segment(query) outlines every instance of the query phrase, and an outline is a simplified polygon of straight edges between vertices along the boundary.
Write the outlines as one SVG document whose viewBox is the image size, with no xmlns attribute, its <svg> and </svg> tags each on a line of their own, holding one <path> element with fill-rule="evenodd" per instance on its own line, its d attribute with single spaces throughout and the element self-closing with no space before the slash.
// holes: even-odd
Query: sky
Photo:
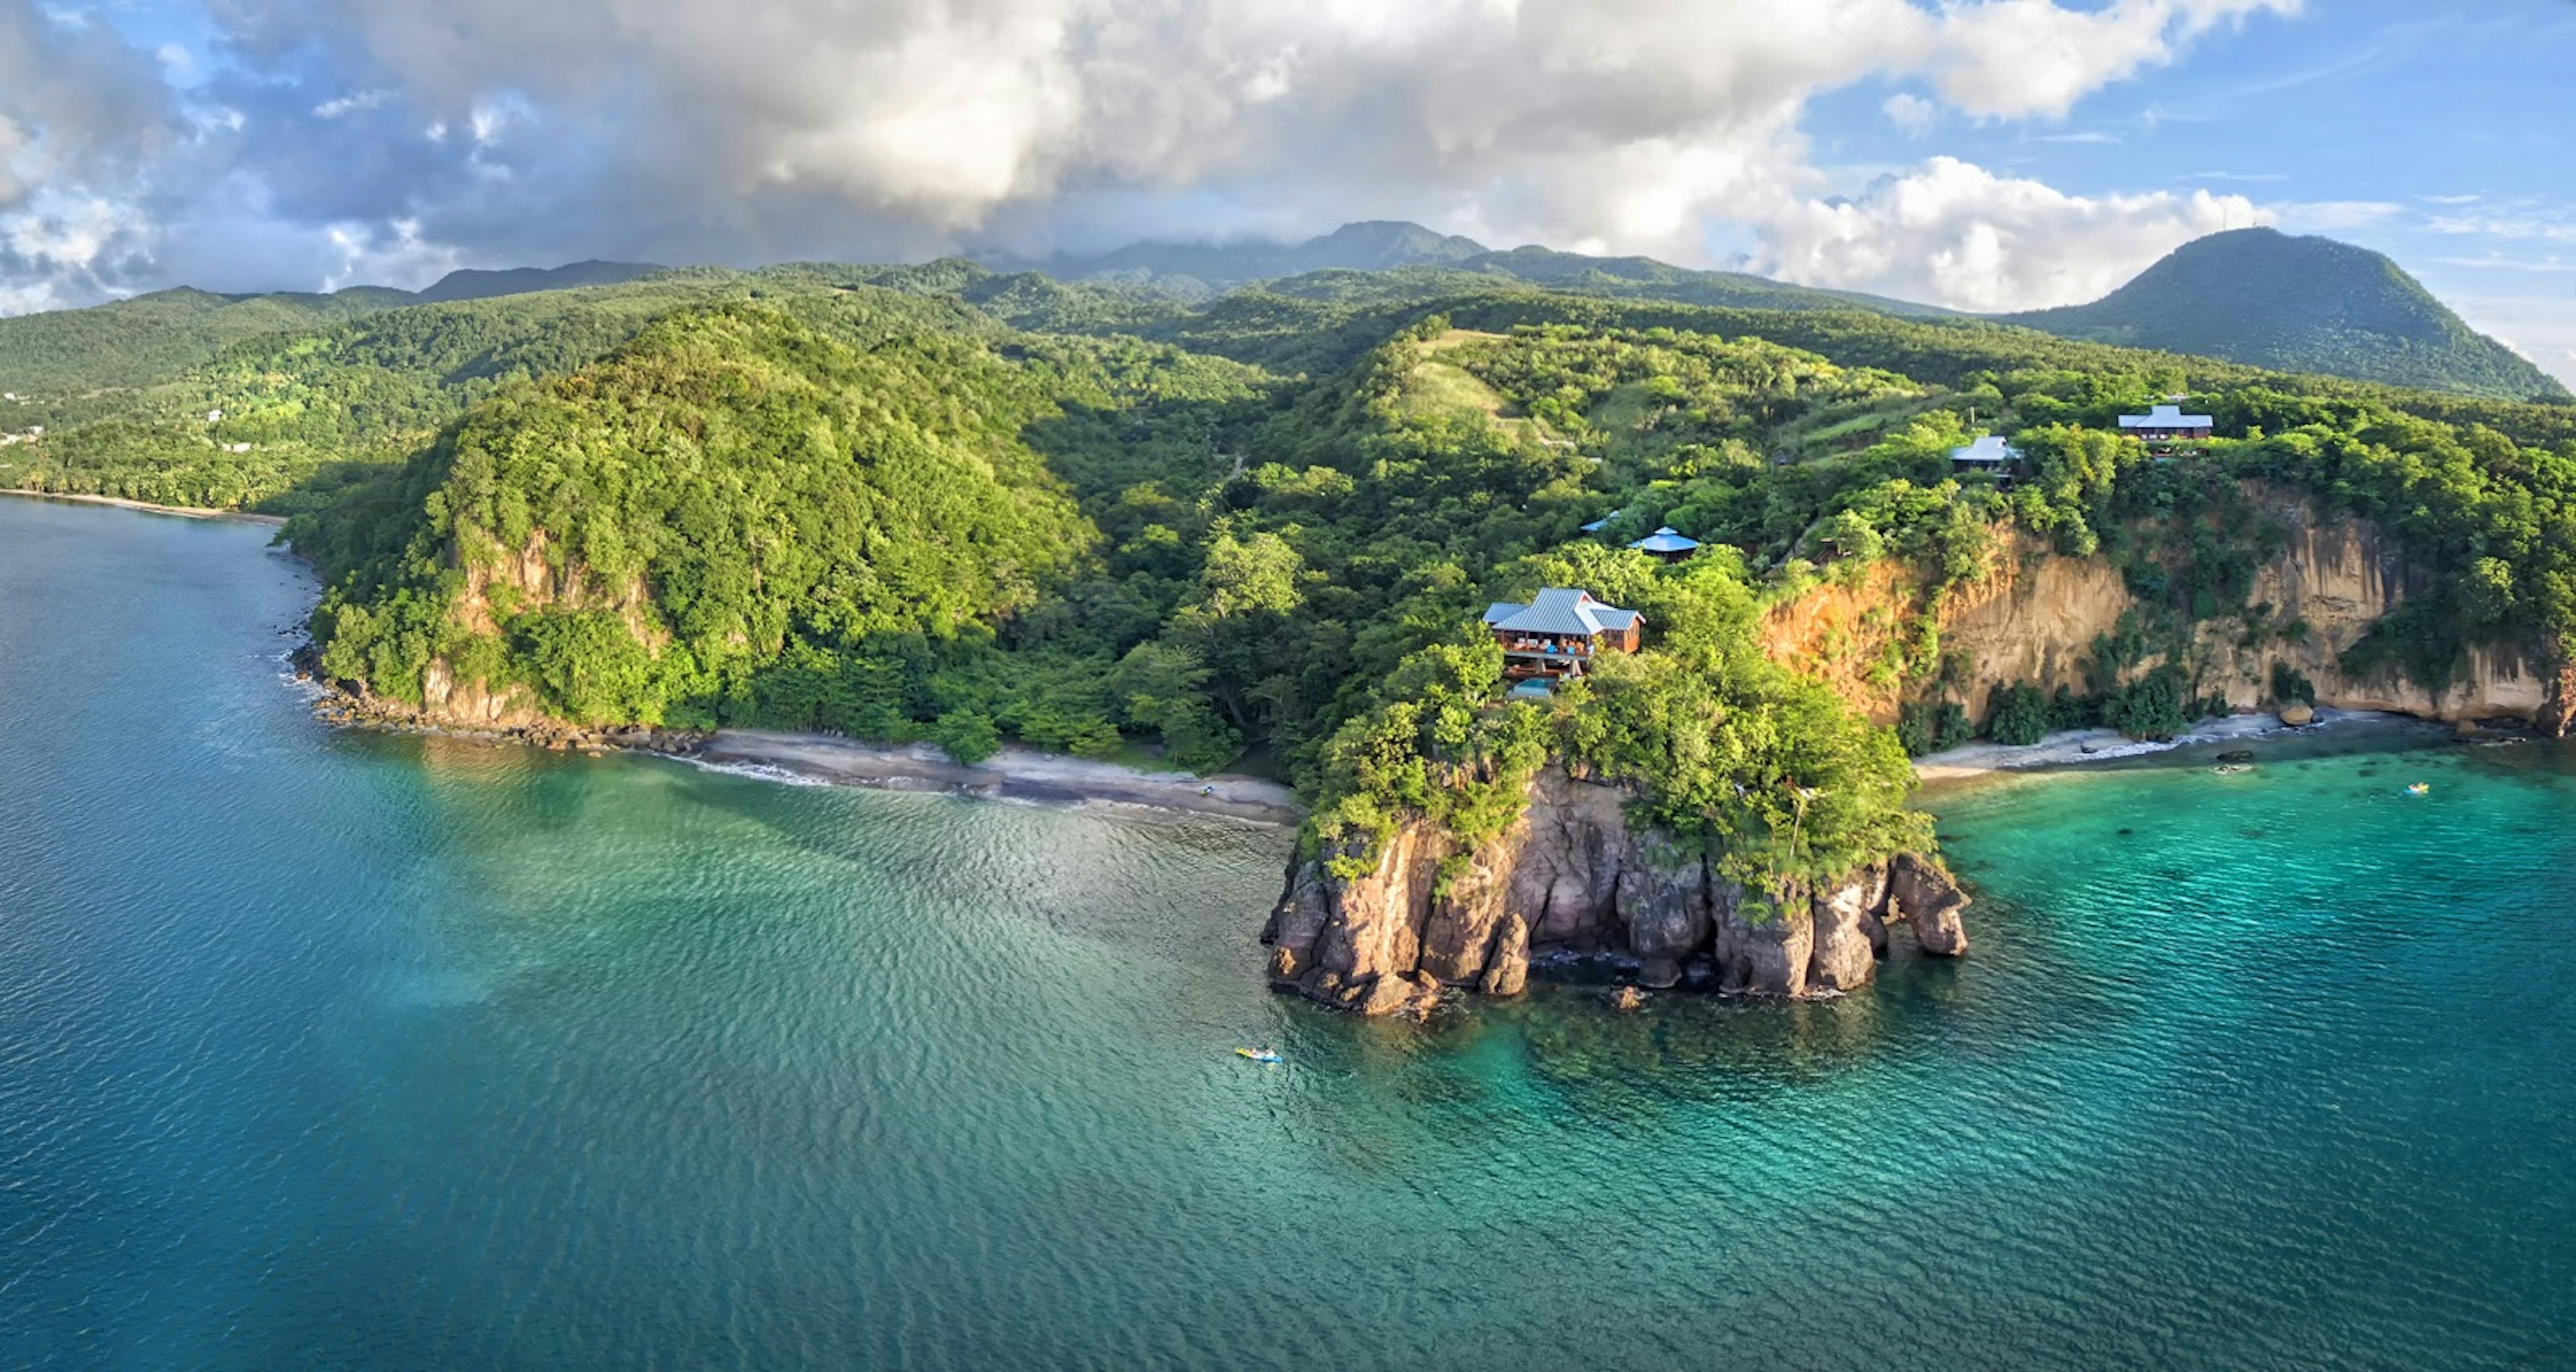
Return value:
<svg viewBox="0 0 2576 1372">
<path fill-rule="evenodd" d="M 423 285 L 449 270 L 611 259 L 681 264 L 1083 253 L 1135 241 L 1305 237 L 1354 219 L 1403 218 L 1492 243 L 1636 254 L 1984 311 L 2095 299 L 2191 237 L 2261 223 L 2387 251 L 2470 320 L 2576 384 L 2576 22 L 2565 0 L 1507 0 L 0 0 L 0 314 L 66 307 L 181 284 L 226 291 Z"/>
</svg>

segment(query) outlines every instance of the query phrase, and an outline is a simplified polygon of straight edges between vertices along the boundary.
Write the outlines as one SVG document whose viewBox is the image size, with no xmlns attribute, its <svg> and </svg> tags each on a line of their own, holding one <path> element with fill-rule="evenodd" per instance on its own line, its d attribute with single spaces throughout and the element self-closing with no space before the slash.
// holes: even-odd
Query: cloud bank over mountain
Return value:
<svg viewBox="0 0 2576 1372">
<path fill-rule="evenodd" d="M 27 309 L 183 280 L 236 288 L 420 281 L 450 267 L 607 257 L 678 262 L 913 257 L 961 249 L 1097 249 L 1137 236 L 1302 235 L 1353 218 L 1401 216 L 1491 241 L 1640 253 L 1987 310 L 2089 299 L 2188 237 L 2265 218 L 2249 198 L 2172 190 L 2084 196 L 1932 151 L 1941 127 L 2061 119 L 2091 92 L 2162 71 L 2211 34 L 2300 0 L 1981 0 L 1937 5 L 1898 0 L 1326 0 L 1292 6 L 1183 0 L 743 0 L 722 6 L 611 0 L 236 0 L 164 15 L 183 39 L 158 44 L 129 16 L 0 0 L 0 309 Z M 1858 184 L 1819 164 L 1804 123 L 1823 96 L 1882 90 L 1916 157 Z"/>
</svg>

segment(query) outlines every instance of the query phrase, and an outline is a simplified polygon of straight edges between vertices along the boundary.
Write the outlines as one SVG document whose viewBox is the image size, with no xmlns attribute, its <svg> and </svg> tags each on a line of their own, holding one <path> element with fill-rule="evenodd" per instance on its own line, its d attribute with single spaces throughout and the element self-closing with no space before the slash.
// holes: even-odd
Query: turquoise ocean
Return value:
<svg viewBox="0 0 2576 1372">
<path fill-rule="evenodd" d="M 2263 766 L 2227 777 L 2190 758 L 1976 784 L 1926 796 L 1978 900 L 1964 963 L 1891 962 L 1874 990 L 1832 1002 L 1749 1006 L 1672 993 L 1625 1017 L 1571 984 L 1413 1024 L 1358 1022 L 1265 992 L 1254 937 L 1287 853 L 1280 830 L 783 784 L 666 762 L 338 732 L 316 722 L 281 661 L 314 587 L 259 527 L 0 500 L 0 1367 L 355 1367 L 2377 1367 L 2576 1366 L 2576 753 L 2550 745 L 2456 749 L 2404 731 L 2264 749 Z M 1288 1059 L 1265 1069 L 1230 1051 L 1263 1042 Z"/>
</svg>

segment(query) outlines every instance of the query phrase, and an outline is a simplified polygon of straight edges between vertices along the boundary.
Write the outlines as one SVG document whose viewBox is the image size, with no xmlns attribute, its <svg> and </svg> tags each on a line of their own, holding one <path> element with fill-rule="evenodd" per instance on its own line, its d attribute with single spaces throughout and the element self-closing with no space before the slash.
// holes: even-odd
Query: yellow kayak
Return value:
<svg viewBox="0 0 2576 1372">
<path fill-rule="evenodd" d="M 1283 1060 L 1280 1054 L 1267 1048 L 1257 1049 L 1245 1047 L 1239 1047 L 1234 1050 L 1238 1055 L 1251 1061 L 1268 1064 L 1277 1064 Z"/>
</svg>

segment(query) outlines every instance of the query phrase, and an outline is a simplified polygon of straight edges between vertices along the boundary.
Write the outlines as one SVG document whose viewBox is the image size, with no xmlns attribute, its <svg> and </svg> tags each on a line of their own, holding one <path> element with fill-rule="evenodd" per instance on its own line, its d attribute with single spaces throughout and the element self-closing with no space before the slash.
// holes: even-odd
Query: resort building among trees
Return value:
<svg viewBox="0 0 2576 1372">
<path fill-rule="evenodd" d="M 1668 563 L 1677 563 L 1688 559 L 1700 548 L 1700 543 L 1677 532 L 1669 526 L 1658 527 L 1654 533 L 1626 545 L 1629 549 L 1644 552 Z"/>
<path fill-rule="evenodd" d="M 2121 415 L 2118 422 L 2123 435 L 2141 439 L 2151 446 L 2160 448 L 2183 442 L 2195 442 L 2210 439 L 2214 429 L 2214 416 L 2183 414 L 2178 404 L 2156 404 L 2144 415 Z"/>
<path fill-rule="evenodd" d="M 1633 652 L 1639 647 L 1643 618 L 1638 612 L 1603 604 L 1581 589 L 1550 588 L 1540 591 L 1529 604 L 1494 603 L 1482 617 L 1505 655 L 1504 675 L 1518 694 L 1545 695 L 1550 683 L 1566 677 L 1580 676 L 1597 653 L 1605 651 Z"/>
<path fill-rule="evenodd" d="M 1965 446 L 1952 449 L 1949 461 L 1954 472 L 1982 472 L 2009 478 L 2022 459 L 2022 451 L 2010 445 L 2000 436 L 1986 435 Z"/>
</svg>

